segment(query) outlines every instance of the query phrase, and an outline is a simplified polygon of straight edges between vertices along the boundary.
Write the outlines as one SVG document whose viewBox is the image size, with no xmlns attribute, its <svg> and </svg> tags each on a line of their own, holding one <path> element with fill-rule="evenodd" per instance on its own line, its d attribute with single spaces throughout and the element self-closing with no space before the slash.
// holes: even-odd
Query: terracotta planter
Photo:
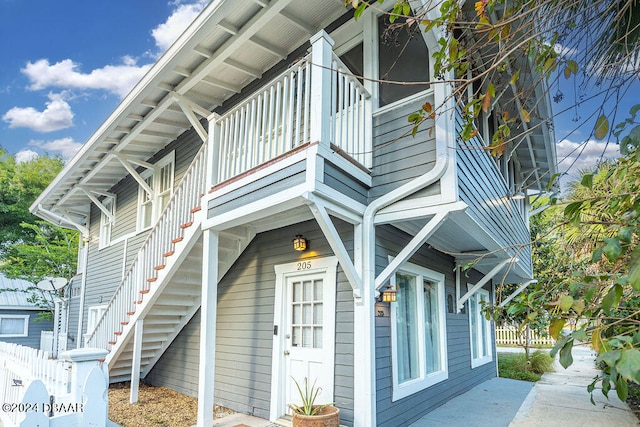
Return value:
<svg viewBox="0 0 640 427">
<path fill-rule="evenodd" d="M 332 406 L 324 407 L 317 415 L 308 415 L 294 414 L 292 420 L 293 427 L 340 427 L 340 419 L 339 408 Z"/>
</svg>

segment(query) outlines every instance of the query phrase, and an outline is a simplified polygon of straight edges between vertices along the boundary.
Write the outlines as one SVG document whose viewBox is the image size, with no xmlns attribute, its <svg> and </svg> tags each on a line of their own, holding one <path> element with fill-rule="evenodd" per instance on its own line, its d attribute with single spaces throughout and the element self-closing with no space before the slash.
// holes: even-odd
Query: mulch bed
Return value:
<svg viewBox="0 0 640 427">
<path fill-rule="evenodd" d="M 163 387 L 156 387 L 140 382 L 139 393 L 138 403 L 129 404 L 130 382 L 112 384 L 109 388 L 109 419 L 124 427 L 150 426 L 177 427 L 194 426 L 197 421 L 197 399 L 179 393 L 173 390 Z M 234 411 L 216 405 L 214 409 L 215 419 L 234 413 Z"/>
</svg>

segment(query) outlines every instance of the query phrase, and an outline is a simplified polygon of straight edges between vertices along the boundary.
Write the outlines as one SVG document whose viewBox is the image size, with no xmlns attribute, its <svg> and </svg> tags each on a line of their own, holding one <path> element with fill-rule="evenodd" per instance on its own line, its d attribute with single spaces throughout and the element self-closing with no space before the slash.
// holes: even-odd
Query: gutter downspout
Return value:
<svg viewBox="0 0 640 427">
<path fill-rule="evenodd" d="M 356 332 L 354 336 L 354 366 L 360 367 L 354 370 L 354 396 L 362 396 L 362 400 L 354 399 L 354 413 L 356 417 L 354 425 L 359 426 L 369 426 L 376 425 L 376 400 L 375 335 L 374 307 L 375 301 L 375 217 L 380 210 L 430 185 L 440 179 L 448 169 L 450 158 L 449 149 L 454 146 L 455 122 L 447 112 L 455 112 L 455 107 L 450 99 L 442 110 L 446 112 L 437 117 L 435 125 L 436 133 L 436 163 L 431 170 L 398 188 L 378 198 L 368 205 L 363 215 L 362 240 L 363 256 L 362 295 L 354 301 L 354 325 L 361 325 L 360 333 Z M 445 85 L 437 85 L 434 89 L 434 100 L 446 100 Z"/>
</svg>

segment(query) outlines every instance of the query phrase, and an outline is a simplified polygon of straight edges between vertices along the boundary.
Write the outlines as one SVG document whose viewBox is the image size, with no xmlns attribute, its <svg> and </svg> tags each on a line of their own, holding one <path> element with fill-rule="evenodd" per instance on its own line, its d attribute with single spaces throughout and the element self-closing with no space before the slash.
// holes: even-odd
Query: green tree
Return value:
<svg viewBox="0 0 640 427">
<path fill-rule="evenodd" d="M 18 278 L 26 280 L 34 284 L 46 277 L 63 277 L 69 279 L 75 274 L 79 233 L 74 231 L 54 226 L 37 218 L 29 212 L 29 207 L 63 167 L 64 163 L 59 157 L 39 156 L 28 161 L 18 163 L 13 156 L 0 149 L 0 272 L 9 278 Z M 31 302 L 44 309 L 51 310 L 51 299 L 34 287 L 27 290 Z"/>
</svg>

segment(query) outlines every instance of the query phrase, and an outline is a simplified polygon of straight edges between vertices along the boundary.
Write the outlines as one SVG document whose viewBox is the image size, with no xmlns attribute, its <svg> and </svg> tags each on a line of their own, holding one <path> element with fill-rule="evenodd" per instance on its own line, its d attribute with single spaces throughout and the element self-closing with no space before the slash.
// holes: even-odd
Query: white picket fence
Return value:
<svg viewBox="0 0 640 427">
<path fill-rule="evenodd" d="M 548 335 L 541 335 L 527 328 L 524 331 L 520 332 L 516 326 L 500 326 L 496 328 L 496 344 L 500 346 L 523 346 L 528 333 L 528 341 L 530 346 L 551 346 L 555 345 L 555 340 Z"/>
<path fill-rule="evenodd" d="M 2 404 L 0 419 L 4 427 L 28 427 L 87 426 L 104 427 L 107 422 L 107 399 L 108 375 L 101 361 L 108 352 L 100 349 L 80 349 L 63 353 L 63 360 L 49 358 L 48 353 L 19 345 L 0 342 L 0 400 Z"/>
</svg>

